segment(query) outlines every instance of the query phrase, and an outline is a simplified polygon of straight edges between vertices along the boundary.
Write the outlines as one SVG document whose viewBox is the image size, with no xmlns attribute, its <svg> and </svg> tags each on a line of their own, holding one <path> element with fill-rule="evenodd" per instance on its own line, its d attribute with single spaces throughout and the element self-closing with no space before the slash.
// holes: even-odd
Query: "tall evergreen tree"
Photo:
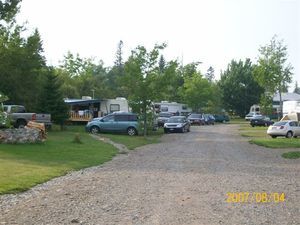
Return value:
<svg viewBox="0 0 300 225">
<path fill-rule="evenodd" d="M 161 74 L 164 73 L 165 70 L 166 62 L 163 55 L 161 55 L 159 61 L 159 71 Z"/>
<path fill-rule="evenodd" d="M 211 65 L 208 69 L 206 74 L 205 75 L 206 79 L 210 82 L 212 82 L 215 78 L 214 74 L 214 70 L 212 66 Z"/>
<path fill-rule="evenodd" d="M 298 85 L 298 83 L 296 80 L 294 91 L 292 92 L 299 94 L 300 94 L 300 89 Z"/>
<path fill-rule="evenodd" d="M 53 122 L 58 124 L 62 127 L 65 121 L 69 116 L 68 115 L 68 107 L 64 102 L 61 90 L 61 85 L 59 81 L 52 68 L 50 68 L 46 73 L 46 81 L 44 87 L 44 88 L 40 97 L 40 104 L 39 102 L 40 110 L 38 110 L 42 113 L 49 113 L 51 114 L 51 118 Z"/>
<path fill-rule="evenodd" d="M 20 4 L 21 0 L 0 0 L 0 27 L 2 26 L 1 22 L 4 21 L 8 23 L 14 20 L 15 16 L 19 10 L 19 2 Z"/>
</svg>

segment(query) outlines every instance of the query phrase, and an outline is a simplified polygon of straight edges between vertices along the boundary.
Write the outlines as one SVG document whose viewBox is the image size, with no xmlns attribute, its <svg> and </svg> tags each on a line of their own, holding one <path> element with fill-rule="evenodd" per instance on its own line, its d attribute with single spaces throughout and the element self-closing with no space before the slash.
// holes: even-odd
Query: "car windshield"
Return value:
<svg viewBox="0 0 300 225">
<path fill-rule="evenodd" d="M 184 119 L 185 118 L 171 117 L 168 121 L 168 123 L 182 123 Z"/>
<path fill-rule="evenodd" d="M 283 126 L 287 124 L 287 122 L 280 121 L 280 122 L 273 123 L 275 124 L 272 126 Z"/>
<path fill-rule="evenodd" d="M 191 118 L 202 118 L 202 115 L 200 114 L 192 114 L 188 117 Z"/>
</svg>

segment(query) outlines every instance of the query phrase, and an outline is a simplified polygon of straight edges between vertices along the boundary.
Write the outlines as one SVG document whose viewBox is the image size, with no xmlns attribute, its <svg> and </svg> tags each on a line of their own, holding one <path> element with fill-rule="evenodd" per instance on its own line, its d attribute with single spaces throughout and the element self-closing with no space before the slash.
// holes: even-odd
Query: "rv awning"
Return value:
<svg viewBox="0 0 300 225">
<path fill-rule="evenodd" d="M 101 101 L 102 100 L 96 99 L 90 99 L 86 100 L 82 99 L 65 99 L 64 102 L 69 105 L 83 105 L 96 103 L 100 103 Z"/>
</svg>

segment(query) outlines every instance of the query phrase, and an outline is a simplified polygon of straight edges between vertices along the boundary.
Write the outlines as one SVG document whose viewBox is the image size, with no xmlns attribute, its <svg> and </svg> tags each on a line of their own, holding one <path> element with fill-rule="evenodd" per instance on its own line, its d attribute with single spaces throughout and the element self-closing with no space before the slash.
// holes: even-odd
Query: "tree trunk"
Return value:
<svg viewBox="0 0 300 225">
<path fill-rule="evenodd" d="M 279 114 L 279 118 L 280 120 L 283 116 L 282 111 L 283 113 L 283 109 L 282 94 L 280 89 L 279 91 L 279 95 L 280 105 L 279 110 L 280 110 Z"/>
<path fill-rule="evenodd" d="M 145 138 L 147 135 L 147 114 L 146 107 L 147 109 L 145 102 L 143 105 L 144 122 L 144 131 L 143 132 Z"/>
</svg>

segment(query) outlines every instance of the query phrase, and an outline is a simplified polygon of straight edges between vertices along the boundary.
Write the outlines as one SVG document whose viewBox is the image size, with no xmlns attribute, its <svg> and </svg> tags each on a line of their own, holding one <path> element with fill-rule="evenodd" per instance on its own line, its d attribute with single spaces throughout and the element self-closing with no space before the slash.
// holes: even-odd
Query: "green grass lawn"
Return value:
<svg viewBox="0 0 300 225">
<path fill-rule="evenodd" d="M 72 131 L 66 131 L 62 132 L 58 131 L 54 131 L 48 133 L 48 138 L 44 143 L 38 144 L 0 144 L 0 194 L 9 193 L 14 193 L 26 190 L 35 185 L 46 181 L 52 178 L 63 175 L 70 171 L 93 166 L 98 165 L 107 161 L 111 160 L 114 155 L 116 155 L 117 151 L 113 146 L 94 139 L 87 134 L 83 132 L 79 134 L 82 144 L 73 143 L 76 132 Z"/>
<path fill-rule="evenodd" d="M 295 152 L 290 152 L 284 153 L 283 152 L 282 157 L 289 159 L 295 159 L 300 158 L 300 151 L 293 151 Z"/>
<path fill-rule="evenodd" d="M 284 137 L 279 137 L 275 139 L 271 138 L 266 132 L 267 131 L 267 127 L 252 127 L 248 124 L 240 124 L 240 126 L 239 131 L 242 136 L 251 138 L 250 143 L 270 148 L 300 148 L 300 138 L 293 138 L 289 139 Z"/>
<path fill-rule="evenodd" d="M 159 143 L 161 137 L 163 133 L 163 129 L 159 129 L 158 131 L 154 131 L 152 132 L 146 137 L 140 135 L 138 136 L 129 136 L 125 134 L 100 134 L 101 136 L 106 137 L 117 143 L 125 145 L 128 149 L 132 150 L 138 147 L 149 144 L 158 143 Z"/>
</svg>

